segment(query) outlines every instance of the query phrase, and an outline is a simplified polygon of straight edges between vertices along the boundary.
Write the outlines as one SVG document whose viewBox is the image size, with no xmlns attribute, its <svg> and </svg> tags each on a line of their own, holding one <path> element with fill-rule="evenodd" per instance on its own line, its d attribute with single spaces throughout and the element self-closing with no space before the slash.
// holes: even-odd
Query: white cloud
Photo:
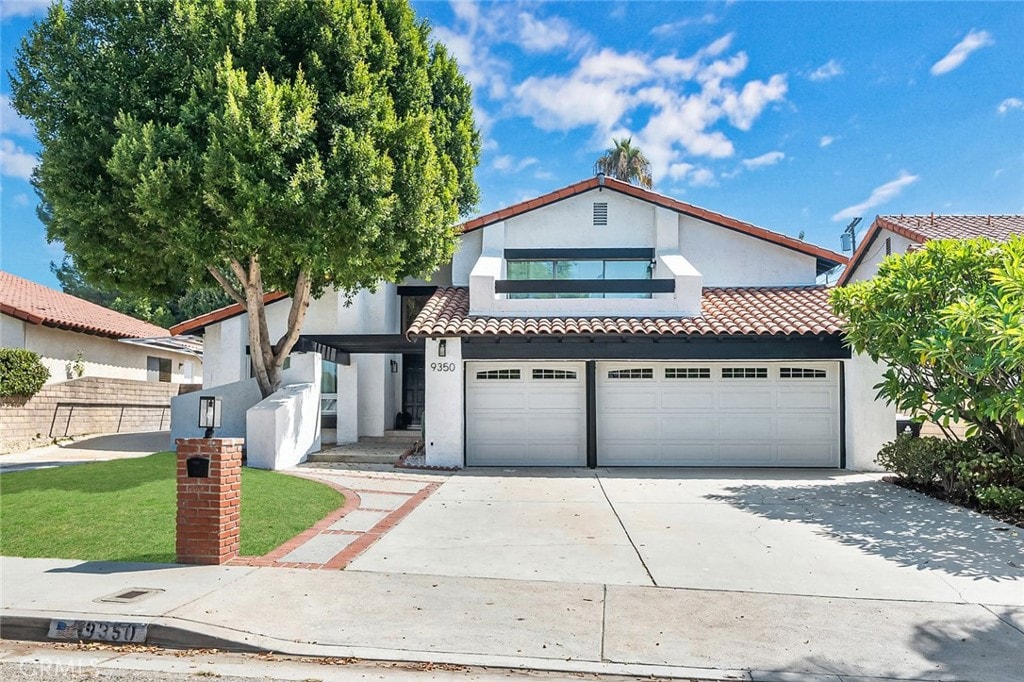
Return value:
<svg viewBox="0 0 1024 682">
<path fill-rule="evenodd" d="M 29 17 L 45 14 L 48 9 L 54 0 L 3 0 L 0 4 L 0 19 L 6 19 L 16 17 Z"/>
<path fill-rule="evenodd" d="M 704 168 L 699 168 L 690 173 L 689 178 L 689 184 L 693 187 L 708 187 L 718 185 L 714 174 L 710 169 Z"/>
<path fill-rule="evenodd" d="M 520 12 L 518 19 L 519 34 L 517 43 L 525 52 L 545 53 L 560 49 L 575 49 L 588 42 L 588 37 L 574 30 L 570 23 L 560 17 L 541 18 L 527 12 Z"/>
<path fill-rule="evenodd" d="M 34 137 L 34 129 L 30 121 L 20 116 L 14 109 L 12 105 L 10 96 L 6 94 L 0 94 L 0 134 L 7 134 L 25 137 Z"/>
<path fill-rule="evenodd" d="M 569 73 L 529 77 L 514 88 L 518 112 L 542 129 L 554 131 L 589 129 L 592 133 L 590 144 L 594 149 L 605 149 L 612 137 L 630 136 L 649 158 L 655 178 L 667 176 L 677 180 L 685 176 L 697 184 L 712 182 L 714 175 L 696 174 L 686 157 L 726 158 L 736 153 L 732 142 L 723 130 L 715 128 L 726 121 L 739 130 L 748 130 L 769 104 L 784 100 L 788 87 L 785 74 L 772 75 L 766 82 L 758 80 L 736 83 L 750 62 L 744 52 L 726 56 L 734 37 L 730 32 L 689 56 L 657 55 L 635 52 L 622 53 L 608 48 L 586 54 Z"/>
<path fill-rule="evenodd" d="M 659 37 L 666 37 L 677 33 L 683 29 L 691 26 L 712 25 L 718 22 L 718 18 L 713 13 L 707 13 L 698 17 L 689 17 L 678 21 L 666 23 L 657 26 L 650 30 L 650 34 Z"/>
<path fill-rule="evenodd" d="M 18 206 L 25 206 L 29 205 L 30 201 L 29 196 L 24 193 L 18 193 L 12 197 L 13 203 Z"/>
<path fill-rule="evenodd" d="M 539 159 L 535 157 L 527 157 L 516 162 L 513 156 L 509 155 L 502 155 L 495 158 L 492 164 L 493 168 L 500 171 L 508 171 L 518 173 L 538 163 Z"/>
<path fill-rule="evenodd" d="M 750 129 L 753 122 L 768 104 L 783 100 L 788 89 L 786 75 L 776 74 L 771 77 L 767 83 L 760 81 L 750 81 L 745 85 L 740 93 L 730 92 L 723 101 L 723 108 L 726 112 L 731 123 L 736 127 L 745 131 Z"/>
<path fill-rule="evenodd" d="M 961 66 L 971 53 L 981 48 L 993 45 L 994 41 L 988 31 L 976 31 L 972 29 L 963 40 L 955 46 L 941 59 L 931 66 L 930 73 L 934 76 L 943 75 Z"/>
<path fill-rule="evenodd" d="M 752 170 L 762 168 L 776 164 L 785 158 L 785 154 L 780 151 L 772 151 L 753 158 L 741 160 L 742 165 L 747 169 Z"/>
<path fill-rule="evenodd" d="M 12 141 L 6 138 L 0 138 L 0 175 L 22 179 L 29 180 L 35 167 L 38 163 L 38 158 L 33 154 L 28 153 Z"/>
<path fill-rule="evenodd" d="M 820 138 L 819 143 L 819 147 L 823 148 L 830 146 L 834 142 L 836 138 L 829 135 L 825 135 Z"/>
<path fill-rule="evenodd" d="M 1014 109 L 1024 109 L 1024 101 L 1018 98 L 1011 97 L 1005 99 L 998 105 L 997 110 L 999 114 L 1003 115 Z"/>
<path fill-rule="evenodd" d="M 867 199 L 857 204 L 845 208 L 838 212 L 832 217 L 833 222 L 863 216 L 865 212 L 898 196 L 905 188 L 918 180 L 919 176 L 910 174 L 902 170 L 897 178 L 875 188 Z"/>
<path fill-rule="evenodd" d="M 828 80 L 843 74 L 844 71 L 840 63 L 836 59 L 831 59 L 813 71 L 807 76 L 810 80 L 818 82 Z"/>
</svg>

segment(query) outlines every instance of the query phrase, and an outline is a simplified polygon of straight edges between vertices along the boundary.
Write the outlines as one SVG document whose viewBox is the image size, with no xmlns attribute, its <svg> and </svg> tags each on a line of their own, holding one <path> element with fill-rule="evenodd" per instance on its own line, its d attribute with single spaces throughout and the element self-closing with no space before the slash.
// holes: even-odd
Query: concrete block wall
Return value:
<svg viewBox="0 0 1024 682">
<path fill-rule="evenodd" d="M 0 399 L 0 452 L 8 452 L 48 442 L 55 438 L 103 433 L 163 430 L 170 428 L 170 398 L 197 389 L 195 385 L 177 384 L 97 377 L 85 377 L 47 386 L 30 398 L 11 397 Z M 142 408 L 131 405 L 161 406 Z M 65 403 L 76 403 L 73 409 Z"/>
</svg>

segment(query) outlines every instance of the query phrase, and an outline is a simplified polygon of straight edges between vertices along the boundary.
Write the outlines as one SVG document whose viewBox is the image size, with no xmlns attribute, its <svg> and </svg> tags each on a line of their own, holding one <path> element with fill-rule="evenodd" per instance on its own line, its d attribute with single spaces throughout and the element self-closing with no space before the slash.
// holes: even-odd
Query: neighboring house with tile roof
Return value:
<svg viewBox="0 0 1024 682">
<path fill-rule="evenodd" d="M 840 253 L 601 175 L 461 224 L 461 244 L 452 261 L 427 280 L 381 285 L 375 292 L 361 291 L 350 301 L 332 291 L 310 305 L 299 347 L 324 353 L 321 430 L 326 443 L 379 435 L 399 424 L 423 429 L 428 466 L 749 466 L 871 468 L 878 448 L 895 433 L 893 413 L 874 404 L 874 375 L 852 358 L 818 275 L 847 261 Z M 247 318 L 237 304 L 178 325 L 173 333 L 205 333 L 206 388 L 248 380 Z M 271 335 L 283 334 L 289 299 L 271 293 L 266 306 Z"/>
<path fill-rule="evenodd" d="M 32 350 L 40 355 L 43 363 L 50 371 L 49 385 L 84 376 L 173 383 L 197 383 L 202 372 L 201 345 L 181 343 L 172 339 L 168 330 L 0 270 L 0 346 Z"/>
<path fill-rule="evenodd" d="M 919 247 L 928 241 L 938 239 L 966 239 L 983 237 L 996 241 L 1005 241 L 1012 235 L 1024 234 L 1024 215 L 932 215 L 881 215 L 876 217 L 837 283 L 840 287 L 848 282 L 868 280 L 875 276 L 882 261 L 890 254 L 902 254 Z"/>
</svg>

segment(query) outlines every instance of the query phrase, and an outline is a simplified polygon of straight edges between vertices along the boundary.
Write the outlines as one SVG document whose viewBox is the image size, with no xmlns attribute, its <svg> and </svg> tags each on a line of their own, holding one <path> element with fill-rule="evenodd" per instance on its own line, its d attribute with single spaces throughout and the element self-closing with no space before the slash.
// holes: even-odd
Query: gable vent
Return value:
<svg viewBox="0 0 1024 682">
<path fill-rule="evenodd" d="M 608 206 L 607 202 L 595 202 L 593 205 L 593 226 L 607 226 L 608 222 Z"/>
</svg>

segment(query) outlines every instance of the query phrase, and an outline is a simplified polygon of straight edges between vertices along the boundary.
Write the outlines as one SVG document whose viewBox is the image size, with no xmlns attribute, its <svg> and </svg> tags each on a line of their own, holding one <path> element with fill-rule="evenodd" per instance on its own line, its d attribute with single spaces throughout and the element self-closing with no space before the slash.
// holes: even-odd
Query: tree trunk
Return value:
<svg viewBox="0 0 1024 682">
<path fill-rule="evenodd" d="M 302 269 L 297 275 L 285 332 L 275 344 L 271 344 L 265 309 L 265 295 L 258 255 L 254 254 L 249 258 L 248 269 L 237 260 L 231 260 L 230 267 L 243 288 L 240 292 L 223 273 L 214 268 L 209 270 L 229 295 L 244 307 L 248 315 L 248 339 L 253 372 L 263 399 L 280 389 L 284 362 L 299 339 L 311 296 L 311 283 L 307 273 Z"/>
</svg>

